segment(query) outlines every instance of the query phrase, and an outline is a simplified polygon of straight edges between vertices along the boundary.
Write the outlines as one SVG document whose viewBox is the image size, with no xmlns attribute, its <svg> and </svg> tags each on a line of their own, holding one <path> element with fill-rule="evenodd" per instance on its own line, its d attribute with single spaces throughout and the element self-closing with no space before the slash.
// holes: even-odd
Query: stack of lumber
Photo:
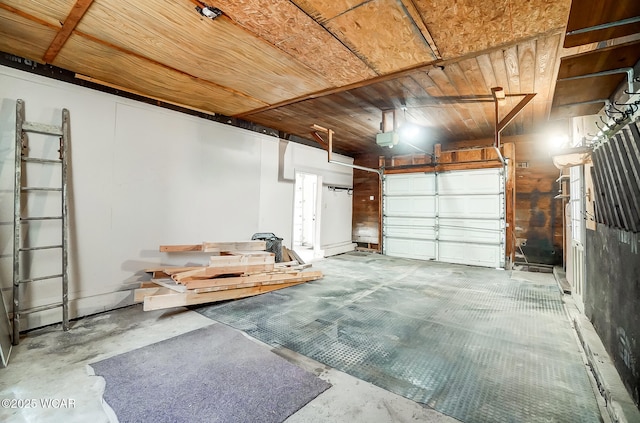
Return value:
<svg viewBox="0 0 640 423">
<path fill-rule="evenodd" d="M 247 297 L 296 285 L 321 278 L 322 272 L 306 270 L 311 266 L 294 260 L 276 264 L 274 254 L 263 250 L 267 247 L 265 241 L 248 241 L 227 243 L 205 243 L 193 245 L 169 245 L 160 247 L 161 252 L 179 253 L 198 252 L 210 254 L 208 264 L 201 266 L 162 266 L 144 270 L 152 275 L 151 281 L 142 283 L 140 287 L 134 291 L 134 302 L 143 302 L 143 309 L 147 311 L 182 306 L 186 306 Z"/>
</svg>

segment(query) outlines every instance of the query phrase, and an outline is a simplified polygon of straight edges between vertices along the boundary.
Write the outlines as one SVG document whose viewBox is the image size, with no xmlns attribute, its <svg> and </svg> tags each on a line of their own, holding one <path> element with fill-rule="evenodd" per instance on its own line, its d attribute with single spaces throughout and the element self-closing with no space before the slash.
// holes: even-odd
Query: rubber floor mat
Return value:
<svg viewBox="0 0 640 423">
<path fill-rule="evenodd" d="M 465 422 L 601 422 L 600 413 L 575 336 L 564 310 L 560 292 L 552 276 L 392 258 L 378 255 L 345 254 L 313 264 L 326 274 L 321 280 L 245 299 L 195 308 L 205 316 L 230 325 L 273 346 L 280 345 Z"/>
</svg>

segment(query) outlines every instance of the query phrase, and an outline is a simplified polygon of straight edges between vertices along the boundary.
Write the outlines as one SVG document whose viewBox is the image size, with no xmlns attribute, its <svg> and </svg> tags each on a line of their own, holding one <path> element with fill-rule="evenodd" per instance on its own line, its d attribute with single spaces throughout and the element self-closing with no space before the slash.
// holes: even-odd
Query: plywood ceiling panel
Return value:
<svg viewBox="0 0 640 423">
<path fill-rule="evenodd" d="M 327 22 L 326 26 L 331 32 L 375 70 L 382 74 L 432 62 L 436 59 L 428 44 L 418 29 L 399 3 L 395 0 L 373 0 L 344 13 Z"/>
<path fill-rule="evenodd" d="M 453 2 L 444 2 L 437 0 L 414 0 L 416 6 L 423 16 L 427 27 L 433 38 L 443 58 L 447 59 L 505 44 L 533 35 L 550 31 L 564 27 L 571 2 L 570 0 L 506 0 L 486 1 L 464 0 Z"/>
<path fill-rule="evenodd" d="M 294 3 L 312 17 L 322 23 L 334 18 L 339 15 L 360 5 L 366 3 L 371 0 L 293 0 Z"/>
<path fill-rule="evenodd" d="M 237 23 L 248 30 L 320 73 L 335 86 L 346 85 L 374 77 L 376 73 L 339 41 L 298 7 L 292 3 L 274 0 L 220 0 L 215 4 L 227 15 Z"/>
<path fill-rule="evenodd" d="M 21 56 L 38 62 L 42 62 L 42 58 L 47 49 L 57 33 L 56 29 L 33 21 L 0 8 L 0 51 L 10 51 Z"/>
<path fill-rule="evenodd" d="M 640 16 L 640 2 L 637 0 L 617 0 L 613 1 L 593 0 L 573 0 L 566 29 L 569 32 L 598 25 L 619 21 L 625 19 Z M 564 42 L 564 47 L 567 48 L 624 36 L 640 32 L 640 21 L 636 23 L 612 27 L 605 29 L 566 36 Z"/>
<path fill-rule="evenodd" d="M 320 90 L 332 86 L 320 74 L 298 62 L 280 50 L 257 38 L 228 19 L 222 18 L 212 21 L 197 14 L 190 2 L 166 2 L 158 0 L 131 3 L 114 0 L 96 0 L 78 26 L 78 31 L 137 54 L 202 79 L 215 82 L 267 103 L 274 103 L 306 93 Z"/>
<path fill-rule="evenodd" d="M 247 98 L 208 82 L 197 79 L 171 69 L 125 53 L 79 35 L 72 36 L 54 61 L 54 65 L 79 73 L 156 98 L 160 98 L 179 104 L 187 105 L 200 110 L 217 110 L 222 114 L 232 115 L 265 105 L 264 104 Z"/>
</svg>

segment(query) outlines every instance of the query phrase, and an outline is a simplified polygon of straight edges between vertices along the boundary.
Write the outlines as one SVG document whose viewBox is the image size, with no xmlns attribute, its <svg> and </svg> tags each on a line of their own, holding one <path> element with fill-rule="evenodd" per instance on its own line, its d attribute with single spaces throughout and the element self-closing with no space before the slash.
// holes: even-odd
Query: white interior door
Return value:
<svg viewBox="0 0 640 423">
<path fill-rule="evenodd" d="M 502 169 L 483 169 L 451 172 L 387 175 L 384 180 L 383 245 L 384 253 L 393 256 L 492 267 L 505 267 L 505 226 L 504 175 Z"/>
<path fill-rule="evenodd" d="M 316 243 L 317 215 L 317 207 L 318 175 L 296 172 L 295 177 L 294 212 L 294 245 L 303 247 L 314 248 Z"/>
</svg>

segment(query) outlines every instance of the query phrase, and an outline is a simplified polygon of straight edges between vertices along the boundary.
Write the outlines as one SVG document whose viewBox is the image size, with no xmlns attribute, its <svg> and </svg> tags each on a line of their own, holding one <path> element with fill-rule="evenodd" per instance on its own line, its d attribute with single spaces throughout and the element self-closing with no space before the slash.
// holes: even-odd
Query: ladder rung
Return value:
<svg viewBox="0 0 640 423">
<path fill-rule="evenodd" d="M 19 251 L 28 251 L 43 250 L 52 249 L 63 248 L 63 245 L 47 245 L 49 246 L 29 247 L 20 248 Z"/>
<path fill-rule="evenodd" d="M 62 218 L 62 216 L 42 216 L 38 217 L 27 217 L 19 219 L 22 221 L 31 221 L 50 220 L 61 220 Z"/>
<path fill-rule="evenodd" d="M 63 274 L 58 274 L 56 275 L 50 275 L 34 278 L 18 281 L 21 283 L 29 283 L 34 282 L 51 279 L 59 278 L 63 277 Z"/>
<path fill-rule="evenodd" d="M 62 307 L 64 303 L 60 302 L 59 303 L 55 303 L 47 305 L 40 306 L 28 309 L 23 310 L 19 311 L 20 315 L 25 315 L 38 312 L 56 308 Z"/>
<path fill-rule="evenodd" d="M 24 157 L 23 156 L 22 161 L 26 162 L 39 163 L 62 163 L 62 161 L 58 159 L 48 159 L 38 158 Z"/>
<path fill-rule="evenodd" d="M 25 187 L 21 188 L 21 191 L 55 191 L 59 192 L 62 191 L 62 188 L 46 187 Z"/>
<path fill-rule="evenodd" d="M 25 132 L 39 133 L 40 134 L 58 136 L 62 136 L 63 134 L 62 128 L 58 126 L 29 122 L 23 122 L 22 127 L 22 131 Z"/>
</svg>

